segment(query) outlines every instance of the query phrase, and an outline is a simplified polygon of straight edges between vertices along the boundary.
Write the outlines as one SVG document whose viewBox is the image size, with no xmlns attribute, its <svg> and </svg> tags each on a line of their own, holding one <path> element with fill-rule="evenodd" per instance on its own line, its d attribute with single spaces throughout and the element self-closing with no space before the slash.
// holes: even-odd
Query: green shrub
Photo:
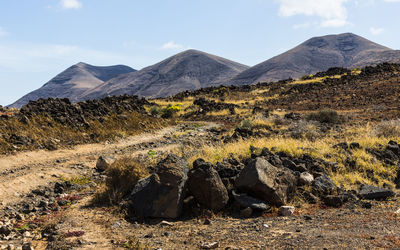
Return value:
<svg viewBox="0 0 400 250">
<path fill-rule="evenodd" d="M 253 126 L 252 122 L 250 121 L 252 120 L 246 119 L 244 120 L 242 120 L 238 127 L 243 128 L 251 129 Z"/>
<path fill-rule="evenodd" d="M 316 112 L 313 112 L 307 115 L 307 120 L 311 120 L 316 121 L 323 123 L 328 123 L 330 124 L 339 123 L 339 116 L 337 112 L 337 111 L 327 108 L 326 109 L 320 110 Z"/>
</svg>

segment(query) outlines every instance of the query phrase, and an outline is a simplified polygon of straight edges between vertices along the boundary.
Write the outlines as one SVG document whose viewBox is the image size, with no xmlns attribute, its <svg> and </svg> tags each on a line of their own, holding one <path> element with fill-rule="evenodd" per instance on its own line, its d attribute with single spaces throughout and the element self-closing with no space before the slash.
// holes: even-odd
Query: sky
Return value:
<svg viewBox="0 0 400 250">
<path fill-rule="evenodd" d="M 71 65 L 82 62 L 100 66 L 123 64 L 138 69 L 154 64 L 172 55 L 191 48 L 224 57 L 251 66 L 255 65 L 286 51 L 312 37 L 347 32 L 351 32 L 391 48 L 400 50 L 400 33 L 398 27 L 400 20 L 400 0 L 0 0 L 0 105 L 8 105 L 33 90 L 38 88 Z"/>
</svg>

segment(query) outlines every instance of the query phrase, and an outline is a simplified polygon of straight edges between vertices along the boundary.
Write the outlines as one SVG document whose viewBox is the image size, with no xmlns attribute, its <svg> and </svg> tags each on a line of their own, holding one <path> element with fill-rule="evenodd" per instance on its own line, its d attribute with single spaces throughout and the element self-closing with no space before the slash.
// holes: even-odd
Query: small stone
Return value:
<svg viewBox="0 0 400 250">
<path fill-rule="evenodd" d="M 268 228 L 269 228 L 269 225 L 267 224 L 263 224 L 263 227 Z"/>
<path fill-rule="evenodd" d="M 160 222 L 160 225 L 163 226 L 173 226 L 173 223 L 172 223 L 164 220 Z"/>
<path fill-rule="evenodd" d="M 251 216 L 253 212 L 252 208 L 248 207 L 240 211 L 240 216 L 246 218 L 250 217 Z"/>
<path fill-rule="evenodd" d="M 299 179 L 299 184 L 302 185 L 311 185 L 313 183 L 314 179 L 313 175 L 307 172 L 304 172 L 300 174 Z"/>
<path fill-rule="evenodd" d="M 217 242 L 214 242 L 210 243 L 204 243 L 201 245 L 201 249 L 215 249 L 219 247 L 219 243 Z"/>
<path fill-rule="evenodd" d="M 212 223 L 210 219 L 208 218 L 206 218 L 203 224 L 206 225 L 211 225 Z"/>
<path fill-rule="evenodd" d="M 295 211 L 295 207 L 291 206 L 281 206 L 279 209 L 278 213 L 280 214 L 278 215 L 285 216 L 289 216 L 293 215 L 294 211 Z"/>
<path fill-rule="evenodd" d="M 394 213 L 399 214 L 400 214 L 400 209 L 399 209 Z"/>
<path fill-rule="evenodd" d="M 116 222 L 114 223 L 113 223 L 111 227 L 114 228 L 121 228 L 122 225 L 120 224 L 122 223 Z"/>
<path fill-rule="evenodd" d="M 312 217 L 308 215 L 306 215 L 305 214 L 304 219 L 308 221 L 313 219 L 312 218 Z"/>
<path fill-rule="evenodd" d="M 16 249 L 14 245 L 13 244 L 9 244 L 7 247 L 7 250 L 15 250 Z"/>
<path fill-rule="evenodd" d="M 22 250 L 34 250 L 34 249 L 31 245 L 31 243 L 26 243 L 22 246 Z"/>
<path fill-rule="evenodd" d="M 27 238 L 30 238 L 31 237 L 31 233 L 28 231 L 27 231 L 23 233 L 23 236 Z"/>
<path fill-rule="evenodd" d="M 115 161 L 116 160 L 112 157 L 102 156 L 100 156 L 97 161 L 96 165 L 96 169 L 101 172 L 102 172 L 108 169 Z"/>
<path fill-rule="evenodd" d="M 153 236 L 154 236 L 152 232 L 148 233 L 148 234 L 143 237 L 145 238 L 153 238 Z"/>
</svg>

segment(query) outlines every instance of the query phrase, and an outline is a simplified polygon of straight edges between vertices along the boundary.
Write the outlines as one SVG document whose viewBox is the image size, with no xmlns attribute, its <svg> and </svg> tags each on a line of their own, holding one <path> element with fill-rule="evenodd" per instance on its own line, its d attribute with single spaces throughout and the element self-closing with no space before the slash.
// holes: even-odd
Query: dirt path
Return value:
<svg viewBox="0 0 400 250">
<path fill-rule="evenodd" d="M 154 150 L 169 151 L 180 145 L 179 142 L 169 139 L 174 133 L 183 129 L 186 125 L 182 124 L 176 126 L 163 129 L 153 133 L 148 133 L 130 137 L 121 140 L 113 143 L 103 143 L 79 145 L 71 149 L 62 149 L 55 151 L 47 151 L 43 150 L 18 153 L 15 155 L 0 157 L 0 208 L 12 203 L 19 202 L 21 196 L 38 187 L 57 180 L 62 176 L 69 177 L 79 175 L 85 175 L 87 170 L 81 166 L 95 167 L 96 161 L 100 155 L 137 154 L 145 152 L 150 149 Z M 217 126 L 213 123 L 204 123 L 202 128 L 194 132 L 201 133 L 202 129 Z"/>
</svg>

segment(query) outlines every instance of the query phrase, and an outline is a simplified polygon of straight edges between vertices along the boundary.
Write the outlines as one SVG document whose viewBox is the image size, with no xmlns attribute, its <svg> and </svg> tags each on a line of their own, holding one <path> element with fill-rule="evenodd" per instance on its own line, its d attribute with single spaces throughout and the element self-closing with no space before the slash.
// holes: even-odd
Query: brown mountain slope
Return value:
<svg viewBox="0 0 400 250">
<path fill-rule="evenodd" d="M 93 89 L 86 92 L 83 97 L 85 99 L 93 99 L 109 95 L 131 94 L 135 95 L 151 97 L 160 97 L 173 95 L 186 90 L 192 90 L 212 86 L 220 85 L 221 84 L 249 67 L 214 55 L 194 50 L 189 50 L 166 59 L 161 62 L 143 69 L 139 71 L 119 76 Z"/>
<path fill-rule="evenodd" d="M 248 69 L 244 71 L 226 83 L 230 85 L 239 85 L 252 84 L 265 81 L 276 81 L 289 78 L 297 78 L 307 74 L 312 74 L 316 72 L 324 71 L 332 67 L 343 67 L 348 68 L 361 67 L 386 62 L 400 62 L 400 51 L 390 49 L 370 41 L 364 38 L 351 33 L 344 33 L 344 34 L 315 37 L 284 53 Z"/>
</svg>

